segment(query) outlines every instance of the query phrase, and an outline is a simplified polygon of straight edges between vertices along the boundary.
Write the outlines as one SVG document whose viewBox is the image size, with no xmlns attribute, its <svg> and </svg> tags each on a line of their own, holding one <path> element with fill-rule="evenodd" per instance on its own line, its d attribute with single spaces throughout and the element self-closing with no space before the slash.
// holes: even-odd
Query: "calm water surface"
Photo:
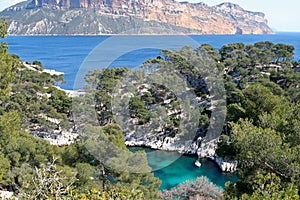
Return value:
<svg viewBox="0 0 300 200">
<path fill-rule="evenodd" d="M 10 36 L 4 40 L 9 43 L 10 53 L 17 54 L 23 60 L 31 62 L 35 60 L 43 61 L 42 62 L 46 68 L 60 71 L 65 73 L 64 77 L 67 83 L 60 87 L 67 89 L 73 89 L 75 77 L 81 65 L 86 58 L 92 51 L 96 47 L 101 44 L 106 40 L 110 38 L 110 36 Z M 291 44 L 296 47 L 295 54 L 295 60 L 300 60 L 300 33 L 279 33 L 274 35 L 213 35 L 193 36 L 187 37 L 194 41 L 196 45 L 200 44 L 207 43 L 213 46 L 217 49 L 226 44 L 236 42 L 243 42 L 247 44 L 252 44 L 259 41 L 270 41 L 274 43 L 282 43 Z M 142 48 L 125 54 L 116 59 L 110 66 L 119 66 L 136 67 L 140 65 L 149 58 L 154 58 L 159 55 L 160 49 Z M 184 36 L 176 38 L 169 36 L 145 36 L 141 37 L 137 36 L 124 36 L 129 43 L 143 45 L 143 43 L 146 39 L 151 41 L 155 45 L 172 39 L 173 42 L 166 48 L 171 49 L 180 49 L 185 45 L 182 39 Z M 107 57 L 100 57 L 95 60 L 100 66 L 107 61 Z M 118 44 L 114 44 L 111 49 L 118 50 Z"/>
<path fill-rule="evenodd" d="M 200 176 L 205 176 L 212 182 L 223 189 L 227 181 L 235 182 L 238 180 L 238 176 L 235 174 L 223 173 L 214 162 L 207 160 L 202 160 L 201 162 L 202 164 L 200 168 L 196 167 L 194 164 L 197 158 L 196 156 L 182 156 L 178 157 L 178 154 L 174 152 L 169 152 L 140 147 L 128 147 L 133 152 L 140 150 L 146 151 L 148 161 L 150 166 L 154 169 L 159 169 L 154 171 L 154 175 L 162 180 L 162 184 L 159 190 L 169 189 L 187 180 L 194 180 Z M 175 159 L 178 158 L 175 162 L 171 162 Z"/>
</svg>

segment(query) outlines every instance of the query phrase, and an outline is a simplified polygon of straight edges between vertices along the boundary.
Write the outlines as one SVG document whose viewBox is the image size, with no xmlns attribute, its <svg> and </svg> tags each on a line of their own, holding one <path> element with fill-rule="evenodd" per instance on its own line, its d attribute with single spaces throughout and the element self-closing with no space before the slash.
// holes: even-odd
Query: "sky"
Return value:
<svg viewBox="0 0 300 200">
<path fill-rule="evenodd" d="M 298 32 L 300 32 L 300 0 L 186 0 L 193 3 L 202 2 L 206 3 L 210 6 L 216 5 L 227 1 L 238 4 L 246 10 L 259 11 L 265 13 L 269 23 L 267 24 L 275 31 Z M 0 0 L 0 11 L 6 8 L 24 0 Z M 183 1 L 185 0 L 180 0 Z"/>
</svg>

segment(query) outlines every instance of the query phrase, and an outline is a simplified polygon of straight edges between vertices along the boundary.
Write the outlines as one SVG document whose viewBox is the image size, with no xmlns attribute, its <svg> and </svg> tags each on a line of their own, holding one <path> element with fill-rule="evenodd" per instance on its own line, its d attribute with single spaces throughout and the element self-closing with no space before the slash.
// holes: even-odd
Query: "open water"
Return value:
<svg viewBox="0 0 300 200">
<path fill-rule="evenodd" d="M 82 64 L 97 46 L 102 51 L 98 57 L 92 58 L 99 68 L 110 66 L 119 66 L 136 67 L 140 65 L 149 58 L 154 58 L 160 55 L 160 50 L 165 48 L 168 49 L 179 49 L 186 45 L 191 45 L 195 47 L 206 42 L 218 49 L 224 45 L 235 42 L 242 42 L 248 44 L 253 44 L 260 41 L 270 41 L 274 43 L 281 43 L 290 44 L 295 46 L 295 61 L 300 60 L 300 33 L 279 33 L 272 35 L 212 35 L 190 36 L 11 36 L 4 39 L 9 45 L 11 53 L 19 55 L 22 60 L 31 62 L 35 60 L 39 60 L 44 64 L 45 68 L 52 69 L 65 73 L 64 77 L 67 83 L 60 86 L 65 89 L 77 89 L 74 84 L 77 74 Z M 131 49 L 123 46 L 127 44 L 135 46 Z M 125 44 L 118 44 L 118 41 L 123 41 L 126 40 Z M 117 55 L 111 56 L 117 51 Z M 121 48 L 123 50 L 118 52 Z M 117 58 L 112 60 L 112 58 Z"/>
</svg>

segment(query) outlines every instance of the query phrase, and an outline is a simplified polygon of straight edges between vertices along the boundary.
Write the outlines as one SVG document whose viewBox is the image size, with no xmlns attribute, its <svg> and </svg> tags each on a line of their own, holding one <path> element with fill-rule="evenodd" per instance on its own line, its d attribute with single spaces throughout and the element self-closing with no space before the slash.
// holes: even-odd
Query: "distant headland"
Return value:
<svg viewBox="0 0 300 200">
<path fill-rule="evenodd" d="M 167 35 L 190 34 L 200 35 L 205 34 L 270 34 L 274 33 L 268 25 L 264 13 L 247 11 L 242 8 L 238 5 L 230 3 L 223 3 L 219 5 L 211 7 L 203 3 L 196 4 L 171 0 L 138 0 L 134 1 L 116 0 L 95 0 L 91 1 L 85 0 L 29 0 L 10 7 L 0 13 L 1 17 L 7 19 L 9 23 L 8 31 L 10 35 L 91 35 L 132 34 L 157 35 L 163 34 Z"/>
</svg>

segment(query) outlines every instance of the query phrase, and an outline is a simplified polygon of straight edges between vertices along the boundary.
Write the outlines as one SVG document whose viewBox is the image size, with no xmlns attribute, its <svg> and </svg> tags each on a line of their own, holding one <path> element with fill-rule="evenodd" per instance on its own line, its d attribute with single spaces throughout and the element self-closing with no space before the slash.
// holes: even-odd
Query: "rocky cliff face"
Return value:
<svg viewBox="0 0 300 200">
<path fill-rule="evenodd" d="M 247 11 L 237 5 L 229 3 L 224 3 L 216 6 L 210 7 L 205 4 L 201 3 L 194 4 L 190 3 L 180 3 L 173 0 L 33 0 L 18 4 L 7 9 L 0 14 L 10 22 L 9 31 L 10 34 L 23 34 L 27 35 L 50 34 L 60 34 L 64 35 L 81 34 L 88 34 L 92 35 L 105 34 L 128 34 L 132 33 L 137 34 L 141 33 L 152 34 L 176 34 L 180 33 L 189 34 L 266 34 L 273 33 L 269 27 L 263 13 L 253 12 Z"/>
</svg>

